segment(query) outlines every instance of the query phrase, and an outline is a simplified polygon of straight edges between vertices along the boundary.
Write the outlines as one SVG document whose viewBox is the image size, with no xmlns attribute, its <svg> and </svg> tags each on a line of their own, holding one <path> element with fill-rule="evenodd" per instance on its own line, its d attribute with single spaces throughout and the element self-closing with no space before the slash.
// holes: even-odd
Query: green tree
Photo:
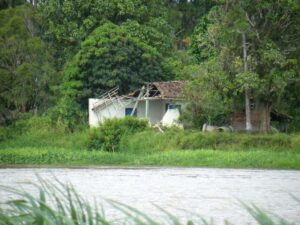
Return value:
<svg viewBox="0 0 300 225">
<path fill-rule="evenodd" d="M 227 0 L 225 1 L 220 1 L 219 5 L 212 10 L 208 17 L 208 24 L 201 26 L 198 30 L 199 34 L 194 37 L 193 52 L 197 54 L 199 59 L 204 59 L 208 56 L 207 52 L 212 52 L 213 57 L 220 56 L 223 63 L 223 70 L 227 72 L 228 78 L 232 80 L 237 91 L 236 100 L 240 99 L 241 94 L 246 90 L 251 88 L 251 95 L 257 109 L 261 111 L 261 131 L 265 132 L 270 131 L 270 112 L 279 102 L 283 92 L 289 83 L 293 81 L 295 76 L 299 76 L 298 67 L 299 69 L 299 25 L 299 4 L 295 1 L 251 1 Z M 243 51 L 247 50 L 247 54 L 243 61 Z M 245 62 L 248 66 L 245 71 Z"/>
<path fill-rule="evenodd" d="M 190 82 L 188 84 L 185 89 L 184 96 L 187 101 L 187 104 L 182 114 L 181 119 L 186 126 L 197 128 L 200 129 L 205 122 L 212 125 L 221 125 L 228 124 L 228 116 L 233 108 L 233 103 L 232 98 L 234 95 L 235 88 L 232 81 L 229 77 L 227 72 L 223 70 L 223 63 L 220 57 L 216 57 L 209 60 L 197 68 L 197 72 Z"/>
<path fill-rule="evenodd" d="M 181 25 L 177 26 L 176 25 L 178 35 L 179 37 L 183 37 L 191 35 L 200 18 L 208 13 L 210 10 L 215 4 L 215 2 L 211 0 L 166 0 L 170 13 L 172 13 L 172 9 L 176 11 L 170 15 L 174 15 L 170 18 L 172 20 L 171 23 L 174 23 L 174 20 Z M 180 22 L 177 21 L 179 20 Z"/>
<path fill-rule="evenodd" d="M 125 28 L 111 23 L 106 23 L 94 31 L 81 45 L 80 51 L 76 55 L 72 61 L 66 66 L 65 71 L 63 90 L 64 95 L 69 97 L 77 102 L 84 108 L 86 107 L 88 98 L 97 96 L 111 88 L 118 86 L 121 94 L 127 93 L 139 87 L 143 82 L 150 81 L 158 81 L 164 79 L 162 72 L 161 57 L 159 53 L 153 48 L 128 34 Z"/>
<path fill-rule="evenodd" d="M 103 24 L 103 20 L 107 20 L 119 25 L 128 20 L 134 20 L 140 25 L 145 24 L 150 26 L 156 17 L 160 21 L 166 17 L 166 8 L 164 2 L 160 0 L 128 0 L 124 1 L 116 0 L 89 0 L 85 1 L 79 0 L 63 0 L 59 1 L 55 0 L 40 0 L 38 6 L 39 12 L 45 33 L 45 38 L 51 42 L 57 50 L 61 60 L 60 65 L 64 63 L 66 59 L 72 58 L 77 52 L 80 46 L 80 43 L 95 29 Z M 155 36 L 159 34 L 155 31 Z M 157 31 L 162 32 L 162 30 Z"/>
<path fill-rule="evenodd" d="M 25 5 L 0 11 L 0 93 L 1 111 L 2 117 L 9 118 L 13 118 L 19 112 L 27 112 L 31 111 L 37 113 L 43 112 L 48 105 L 51 97 L 49 94 L 51 85 L 55 80 L 53 68 L 50 63 L 51 58 L 46 45 L 37 35 L 38 31 L 35 21 L 35 15 L 31 6 Z"/>
<path fill-rule="evenodd" d="M 178 51 L 173 51 L 171 56 L 167 57 L 164 57 L 163 63 L 164 69 L 164 73 L 170 77 L 174 77 L 174 79 L 179 80 L 190 80 L 196 78 L 199 74 L 199 66 L 196 59 L 186 51 L 184 50 L 176 50 Z"/>
<path fill-rule="evenodd" d="M 121 25 L 126 29 L 126 30 L 130 36 L 136 38 L 145 43 L 155 48 L 162 54 L 166 55 L 170 55 L 170 52 L 172 52 L 172 41 L 174 37 L 174 31 L 172 27 L 168 24 L 166 20 L 160 17 L 161 18 L 152 18 L 147 22 L 145 24 L 141 24 L 135 20 L 128 20 Z"/>
</svg>

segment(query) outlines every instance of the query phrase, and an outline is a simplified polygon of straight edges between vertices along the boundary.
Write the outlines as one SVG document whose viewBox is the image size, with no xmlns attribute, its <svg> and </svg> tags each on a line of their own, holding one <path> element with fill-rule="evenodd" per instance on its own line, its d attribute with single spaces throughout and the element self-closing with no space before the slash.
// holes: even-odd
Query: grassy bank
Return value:
<svg viewBox="0 0 300 225">
<path fill-rule="evenodd" d="M 197 131 L 186 131 L 175 129 L 171 129 L 161 133 L 141 125 L 127 118 L 126 123 L 131 122 L 130 126 L 118 121 L 109 124 L 105 129 L 95 130 L 84 129 L 69 134 L 63 129 L 51 126 L 44 118 L 33 118 L 9 130 L 5 130 L 6 133 L 0 141 L 0 166 L 104 166 L 108 165 L 117 166 L 173 166 L 196 167 L 264 168 L 281 169 L 300 169 L 300 134 L 281 134 L 263 135 L 259 134 L 253 135 L 230 133 L 204 133 Z M 136 132 L 128 131 L 128 127 L 132 130 L 134 126 L 138 128 Z M 94 148 L 100 145 L 100 149 Z"/>
<path fill-rule="evenodd" d="M 71 150 L 60 148 L 13 148 L 11 149 L 2 149 L 0 153 L 0 166 L 49 166 L 104 166 L 108 165 L 121 166 L 169 166 L 192 167 L 208 167 L 231 168 L 261 168 L 284 169 L 300 169 L 300 154 L 293 152 L 276 152 L 261 150 L 237 151 L 203 150 L 179 150 L 160 152 L 149 154 L 115 153 L 110 153 L 101 151 Z"/>
</svg>

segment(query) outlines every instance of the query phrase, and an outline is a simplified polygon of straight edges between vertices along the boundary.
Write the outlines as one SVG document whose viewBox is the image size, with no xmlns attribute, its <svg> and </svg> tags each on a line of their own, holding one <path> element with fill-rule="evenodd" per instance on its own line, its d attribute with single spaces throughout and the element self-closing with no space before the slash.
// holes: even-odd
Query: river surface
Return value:
<svg viewBox="0 0 300 225">
<path fill-rule="evenodd" d="M 198 220 L 198 215 L 209 220 L 213 217 L 216 224 L 223 224 L 225 219 L 235 224 L 256 224 L 240 202 L 252 203 L 273 215 L 279 216 L 300 225 L 300 202 L 295 201 L 290 195 L 300 199 L 300 171 L 274 170 L 228 169 L 184 168 L 127 168 L 123 169 L 119 168 L 66 169 L 51 168 L 47 169 L 37 169 L 27 168 L 25 169 L 0 169 L 0 185 L 24 188 L 27 192 L 35 193 L 35 189 L 28 182 L 37 182 L 37 175 L 52 182 L 57 177 L 60 181 L 72 183 L 80 194 L 89 201 L 96 200 L 101 203 L 106 199 L 110 199 L 130 205 L 156 218 L 160 218 L 164 216 L 158 206 L 170 212 L 184 221 L 190 218 Z M 1 202 L 14 197 L 0 190 L 0 198 Z M 108 206 L 106 210 L 109 216 L 115 216 L 115 211 Z"/>
</svg>

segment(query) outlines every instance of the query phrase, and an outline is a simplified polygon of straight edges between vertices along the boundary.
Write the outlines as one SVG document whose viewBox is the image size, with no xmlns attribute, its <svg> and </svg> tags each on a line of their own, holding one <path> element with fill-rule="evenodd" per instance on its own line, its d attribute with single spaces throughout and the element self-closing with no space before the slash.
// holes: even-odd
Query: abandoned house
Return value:
<svg viewBox="0 0 300 225">
<path fill-rule="evenodd" d="M 178 120 L 180 114 L 182 103 L 181 95 L 185 82 L 186 81 L 170 81 L 166 82 L 159 82 L 147 83 L 137 90 L 124 96 L 118 96 L 118 88 L 113 89 L 105 93 L 98 98 L 89 98 L 89 125 L 92 127 L 96 127 L 107 118 L 122 118 L 126 116 L 136 116 L 140 118 L 148 118 L 152 125 L 160 123 L 164 126 L 179 125 Z"/>
<path fill-rule="evenodd" d="M 96 127 L 106 119 L 113 118 L 122 118 L 126 116 L 136 116 L 139 118 L 147 118 L 152 125 L 159 124 L 165 126 L 170 126 L 174 125 L 182 127 L 182 126 L 178 121 L 182 107 L 184 103 L 182 96 L 183 88 L 187 81 L 170 81 L 166 82 L 158 82 L 146 83 L 139 89 L 126 95 L 120 96 L 118 94 L 118 88 L 115 88 L 105 93 L 98 98 L 89 98 L 89 123 L 90 127 Z M 230 127 L 231 131 L 244 132 L 246 131 L 245 120 L 245 112 L 234 111 L 230 114 L 229 123 L 227 126 L 218 127 L 223 129 Z M 292 119 L 287 115 L 282 114 L 272 110 L 270 117 L 272 123 L 276 122 L 279 131 L 283 132 L 287 132 L 288 122 Z M 252 132 L 256 132 L 260 131 L 261 117 L 261 112 L 258 110 L 253 108 L 251 111 Z"/>
</svg>

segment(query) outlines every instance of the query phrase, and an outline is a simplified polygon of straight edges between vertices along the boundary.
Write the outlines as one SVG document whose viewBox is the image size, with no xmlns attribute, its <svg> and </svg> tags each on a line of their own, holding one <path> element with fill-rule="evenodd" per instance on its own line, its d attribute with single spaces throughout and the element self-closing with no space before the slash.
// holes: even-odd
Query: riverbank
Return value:
<svg viewBox="0 0 300 225">
<path fill-rule="evenodd" d="M 300 169 L 300 134 L 257 134 L 221 133 L 205 133 L 195 130 L 167 129 L 162 133 L 150 128 L 132 133 L 127 130 L 133 125 L 127 126 L 124 132 L 119 131 L 125 128 L 119 124 L 104 130 L 91 130 L 87 128 L 68 133 L 62 128 L 50 125 L 39 118 L 21 125 L 6 130 L 0 141 L 0 167 L 72 167 L 77 166 L 81 167 L 104 166 L 132 166 L 143 167 L 147 166 L 160 167 L 168 166 L 175 167 L 203 167 L 228 168 L 296 169 Z"/>
<path fill-rule="evenodd" d="M 165 166 L 188 167 L 203 167 L 226 168 L 251 168 L 274 169 L 300 169 L 300 153 L 287 151 L 288 152 L 279 151 L 277 152 L 262 150 L 233 151 L 209 150 L 177 150 L 153 153 L 149 154 L 113 153 L 98 151 L 76 150 L 70 150 L 62 148 L 26 148 L 10 148 L 0 150 L 0 166 L 3 167 L 49 167 L 104 166 Z"/>
</svg>

